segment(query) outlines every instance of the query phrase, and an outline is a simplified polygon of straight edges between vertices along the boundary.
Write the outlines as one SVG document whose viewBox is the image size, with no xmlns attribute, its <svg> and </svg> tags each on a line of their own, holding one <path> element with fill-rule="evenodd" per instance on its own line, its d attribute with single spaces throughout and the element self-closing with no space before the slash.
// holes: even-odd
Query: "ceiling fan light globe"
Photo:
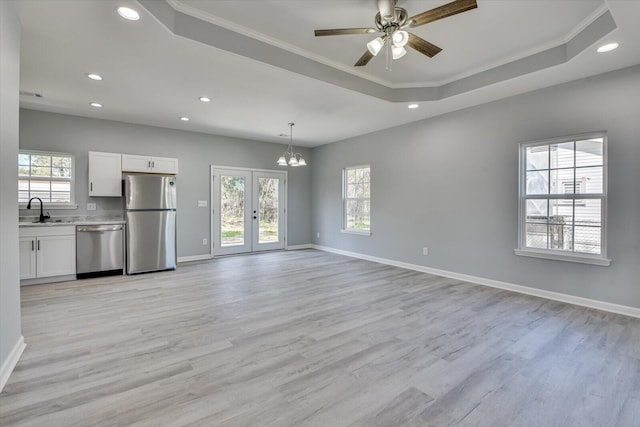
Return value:
<svg viewBox="0 0 640 427">
<path fill-rule="evenodd" d="M 307 164 L 304 158 L 301 157 L 299 161 L 298 162 L 298 166 L 307 166 Z"/>
<path fill-rule="evenodd" d="M 284 156 L 282 156 L 278 159 L 277 164 L 280 166 L 286 166 L 287 164 L 287 162 Z"/>
<path fill-rule="evenodd" d="M 384 45 L 385 41 L 380 37 L 378 37 L 368 43 L 367 42 L 367 47 L 370 53 L 375 56 L 378 54 Z"/>
<path fill-rule="evenodd" d="M 395 47 L 403 47 L 408 43 L 409 35 L 407 31 L 402 30 L 398 30 L 393 33 L 392 37 L 393 43 Z"/>
<path fill-rule="evenodd" d="M 298 160 L 294 157 L 296 156 L 292 156 L 289 161 L 289 166 L 294 167 L 298 166 Z"/>
<path fill-rule="evenodd" d="M 396 60 L 402 58 L 407 52 L 405 48 L 403 47 L 392 46 L 392 56 L 394 60 Z"/>
</svg>

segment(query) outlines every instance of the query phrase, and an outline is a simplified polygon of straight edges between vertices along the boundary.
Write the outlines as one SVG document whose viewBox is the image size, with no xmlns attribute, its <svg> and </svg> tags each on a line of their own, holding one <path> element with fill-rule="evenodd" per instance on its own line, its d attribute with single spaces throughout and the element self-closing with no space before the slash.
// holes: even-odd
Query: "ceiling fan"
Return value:
<svg viewBox="0 0 640 427">
<path fill-rule="evenodd" d="M 382 33 L 382 35 L 367 43 L 367 50 L 355 64 L 356 67 L 367 65 L 370 60 L 380 52 L 385 45 L 387 46 L 387 60 L 398 59 L 406 54 L 405 46 L 408 46 L 431 58 L 440 52 L 441 48 L 405 30 L 405 28 L 413 28 L 473 9 L 477 8 L 476 0 L 456 0 L 438 7 L 410 17 L 404 8 L 396 6 L 397 0 L 378 0 L 378 12 L 375 17 L 375 28 L 351 28 L 315 30 L 315 37 L 325 36 Z"/>
</svg>

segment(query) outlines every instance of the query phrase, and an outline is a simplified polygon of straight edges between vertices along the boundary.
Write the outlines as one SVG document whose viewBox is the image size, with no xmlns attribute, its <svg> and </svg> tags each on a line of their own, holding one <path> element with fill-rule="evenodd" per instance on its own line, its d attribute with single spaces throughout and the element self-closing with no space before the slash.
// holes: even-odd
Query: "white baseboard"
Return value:
<svg viewBox="0 0 640 427">
<path fill-rule="evenodd" d="M 54 283 L 68 281 L 74 281 L 78 279 L 75 273 L 71 275 L 57 276 L 40 278 L 30 279 L 24 279 L 20 281 L 20 286 L 26 286 L 44 284 Z"/>
<path fill-rule="evenodd" d="M 317 245 L 309 245 L 315 249 L 365 260 L 431 274 L 510 291 L 553 300 L 619 314 L 640 318 L 640 308 L 611 303 L 582 297 L 550 291 L 474 276 L 427 267 L 363 254 Z"/>
<path fill-rule="evenodd" d="M 314 246 L 311 244 L 302 244 L 298 245 L 290 245 L 286 246 L 286 250 L 293 250 L 312 249 Z"/>
<path fill-rule="evenodd" d="M 26 347 L 23 336 L 20 337 L 9 354 L 7 358 L 2 365 L 0 369 L 0 393 L 8 381 L 10 376 L 18 362 L 23 352 Z"/>
<path fill-rule="evenodd" d="M 178 257 L 177 261 L 178 263 L 195 261 L 208 260 L 212 258 L 213 257 L 209 254 L 205 254 L 201 255 L 187 256 L 182 257 Z"/>
</svg>

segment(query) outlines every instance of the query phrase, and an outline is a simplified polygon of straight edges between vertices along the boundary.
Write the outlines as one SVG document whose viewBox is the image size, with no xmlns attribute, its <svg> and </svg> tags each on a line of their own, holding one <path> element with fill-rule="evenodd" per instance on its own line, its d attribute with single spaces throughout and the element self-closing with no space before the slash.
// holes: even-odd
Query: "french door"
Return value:
<svg viewBox="0 0 640 427">
<path fill-rule="evenodd" d="M 214 256 L 280 249 L 285 249 L 286 210 L 286 172 L 212 167 L 212 252 Z"/>
</svg>

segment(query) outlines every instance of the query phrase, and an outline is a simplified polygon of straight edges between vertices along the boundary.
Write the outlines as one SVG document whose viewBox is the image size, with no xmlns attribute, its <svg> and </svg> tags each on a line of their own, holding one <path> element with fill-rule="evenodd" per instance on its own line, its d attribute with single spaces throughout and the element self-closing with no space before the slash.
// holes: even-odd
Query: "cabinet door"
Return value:
<svg viewBox="0 0 640 427">
<path fill-rule="evenodd" d="M 21 237 L 19 240 L 19 253 L 20 275 L 20 280 L 35 278 L 36 276 L 36 237 Z"/>
<path fill-rule="evenodd" d="M 127 154 L 122 154 L 122 172 L 151 172 L 151 158 L 148 156 L 131 155 Z"/>
<path fill-rule="evenodd" d="M 75 235 L 64 235 L 62 236 L 42 236 L 38 237 L 36 246 L 37 252 L 37 278 L 43 277 L 76 274 L 76 239 Z"/>
<path fill-rule="evenodd" d="M 121 175 L 122 171 L 121 154 L 115 153 L 89 152 L 89 196 L 114 197 L 122 197 Z"/>
<path fill-rule="evenodd" d="M 152 172 L 157 173 L 174 174 L 178 174 L 178 159 L 174 158 L 154 157 L 151 158 L 152 164 Z"/>
</svg>

